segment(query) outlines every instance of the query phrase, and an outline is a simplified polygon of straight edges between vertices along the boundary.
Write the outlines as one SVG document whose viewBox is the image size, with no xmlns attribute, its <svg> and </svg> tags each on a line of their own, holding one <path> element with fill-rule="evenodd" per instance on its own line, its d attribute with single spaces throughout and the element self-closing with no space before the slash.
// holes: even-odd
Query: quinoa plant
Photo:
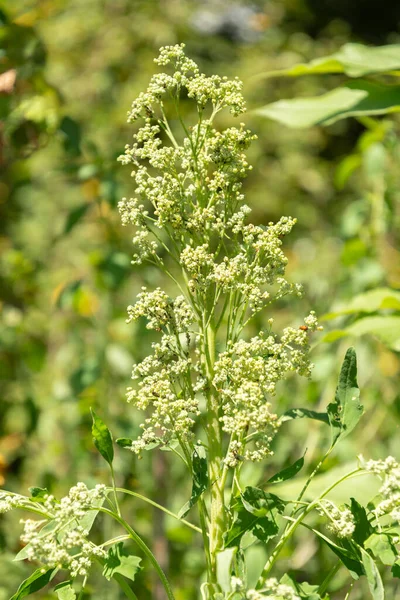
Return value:
<svg viewBox="0 0 400 600">
<path fill-rule="evenodd" d="M 251 169 L 244 152 L 256 138 L 243 124 L 220 131 L 214 125 L 219 112 L 227 109 L 236 117 L 245 111 L 241 81 L 217 76 L 205 76 L 179 45 L 162 48 L 156 63 L 173 71 L 154 75 L 147 90 L 133 102 L 128 121 L 142 123 L 120 160 L 131 167 L 136 187 L 133 198 L 124 198 L 119 205 L 123 225 L 135 227 L 133 264 L 148 261 L 173 281 L 177 295 L 171 298 L 163 289 L 142 289 L 133 305 L 128 307 L 128 323 L 145 317 L 148 328 L 159 332 L 160 340 L 152 344 L 152 353 L 133 367 L 134 386 L 128 388 L 127 401 L 144 414 L 141 435 L 135 439 L 119 438 L 116 443 L 139 456 L 146 449 L 168 448 L 183 463 L 192 482 L 192 494 L 178 515 L 133 491 L 116 487 L 113 465 L 114 445 L 111 433 L 100 417 L 93 413 L 93 443 L 110 466 L 111 486 L 100 484 L 93 489 L 80 482 L 59 501 L 46 490 L 32 487 L 28 496 L 1 491 L 0 513 L 17 508 L 34 513 L 37 518 L 23 520 L 22 549 L 17 558 L 38 563 L 38 569 L 22 584 L 11 600 L 18 600 L 50 583 L 57 576 L 56 595 L 62 600 L 75 600 L 79 586 L 83 591 L 93 563 L 100 564 L 104 578 L 117 581 L 128 598 L 142 597 L 134 582 L 141 560 L 123 545 L 126 540 L 133 541 L 158 574 L 169 600 L 174 600 L 174 590 L 149 547 L 120 509 L 120 497 L 124 494 L 149 503 L 196 531 L 204 547 L 204 579 L 197 585 L 202 600 L 327 600 L 330 583 L 339 569 L 345 567 L 354 581 L 365 575 L 374 600 L 384 599 L 384 590 L 377 563 L 391 564 L 393 576 L 399 577 L 400 467 L 394 458 L 365 461 L 313 497 L 308 486 L 339 441 L 352 432 L 363 412 L 357 384 L 356 356 L 352 347 L 346 353 L 334 399 L 323 413 L 293 407 L 282 415 L 273 399 L 278 384 L 292 373 L 307 377 L 311 376 L 310 336 L 320 328 L 312 310 L 300 327 L 286 327 L 280 334 L 274 330 L 273 319 L 265 315 L 265 328 L 249 340 L 248 324 L 282 297 L 301 295 L 301 287 L 285 279 L 287 259 L 281 247 L 296 221 L 288 216 L 264 226 L 248 222 L 251 210 L 244 200 L 241 183 Z M 331 442 L 296 498 L 283 500 L 274 492 L 276 484 L 294 477 L 304 466 L 304 456 L 259 487 L 245 486 L 240 479 L 244 463 L 266 461 L 272 454 L 271 443 L 286 421 L 299 418 L 315 419 L 331 428 Z M 309 529 L 328 546 L 337 560 L 324 581 L 300 582 L 287 573 L 278 580 L 274 569 L 281 552 L 301 524 Z M 336 506 L 328 495 L 341 482 L 371 472 L 382 481 L 379 495 L 364 508 L 353 498 L 344 506 Z M 247 585 L 245 535 L 246 547 L 254 543 L 264 544 L 269 556 L 253 589 Z M 116 536 L 97 545 L 90 540 L 90 529 L 99 513 L 115 520 Z M 190 99 L 194 109 L 188 120 L 182 116 L 181 97 Z"/>
</svg>

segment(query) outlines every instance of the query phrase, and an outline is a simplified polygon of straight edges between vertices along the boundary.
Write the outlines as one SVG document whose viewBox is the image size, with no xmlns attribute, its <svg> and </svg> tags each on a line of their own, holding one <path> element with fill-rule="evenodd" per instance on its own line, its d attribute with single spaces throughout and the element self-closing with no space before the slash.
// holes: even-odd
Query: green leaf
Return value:
<svg viewBox="0 0 400 600">
<path fill-rule="evenodd" d="M 35 487 L 31 487 L 30 486 L 29 491 L 31 495 L 30 500 L 33 502 L 42 503 L 44 502 L 46 497 L 49 493 L 47 489 L 45 488 Z"/>
<path fill-rule="evenodd" d="M 368 334 L 376 336 L 381 341 L 391 349 L 400 353 L 400 316 L 372 316 L 360 319 L 345 329 L 346 333 L 357 337 Z"/>
<path fill-rule="evenodd" d="M 287 573 L 280 579 L 280 583 L 292 587 L 301 600 L 321 600 L 321 597 L 318 591 L 319 586 L 310 585 L 306 582 L 298 583 L 291 577 Z"/>
<path fill-rule="evenodd" d="M 108 428 L 105 424 L 96 414 L 93 410 L 91 410 L 92 418 L 93 419 L 92 432 L 94 445 L 103 457 L 108 463 L 111 467 L 114 456 L 114 453 L 112 437 L 110 432 Z"/>
<path fill-rule="evenodd" d="M 375 562 L 368 552 L 361 547 L 359 547 L 362 557 L 362 561 L 367 579 L 369 587 L 373 600 L 384 600 L 385 595 L 382 580 L 379 571 Z"/>
<path fill-rule="evenodd" d="M 349 303 L 338 309 L 322 316 L 324 320 L 332 319 L 340 316 L 361 313 L 372 313 L 381 310 L 387 309 L 400 311 L 400 292 L 389 288 L 376 288 L 355 296 Z"/>
<path fill-rule="evenodd" d="M 132 445 L 133 440 L 129 438 L 120 438 L 116 439 L 117 446 L 118 445 L 123 448 L 131 447 Z"/>
<path fill-rule="evenodd" d="M 351 116 L 356 117 L 394 113 L 400 111 L 400 86 L 391 85 L 363 80 L 357 80 L 335 89 L 320 96 L 287 100 L 281 100 L 262 107 L 254 112 L 260 116 L 269 118 L 294 128 L 305 128 L 317 125 L 330 125 L 337 121 Z"/>
<path fill-rule="evenodd" d="M 397 561 L 392 567 L 391 571 L 394 578 L 400 578 L 400 561 Z"/>
<path fill-rule="evenodd" d="M 357 382 L 357 367 L 356 354 L 354 348 L 349 348 L 346 353 L 341 370 L 338 385 L 336 389 L 335 400 L 329 404 L 327 410 L 331 427 L 332 441 L 332 445 L 345 438 L 355 427 L 363 414 L 363 407 L 359 401 L 359 390 Z"/>
<path fill-rule="evenodd" d="M 354 518 L 355 525 L 355 529 L 352 537 L 355 542 L 359 545 L 364 545 L 365 540 L 373 533 L 373 528 L 370 524 L 368 518 L 365 508 L 358 503 L 354 498 L 351 498 L 351 505 L 350 509 Z"/>
<path fill-rule="evenodd" d="M 302 523 L 303 526 L 312 531 L 321 539 L 325 542 L 325 543 L 336 555 L 347 568 L 354 579 L 358 579 L 360 576 L 364 575 L 364 570 L 361 563 L 359 557 L 355 553 L 352 548 L 348 549 L 338 545 L 329 538 L 317 530 L 313 528 L 305 523 Z"/>
<path fill-rule="evenodd" d="M 304 456 L 299 459 L 295 461 L 292 465 L 280 471 L 272 477 L 266 482 L 269 484 L 274 483 L 278 483 L 292 478 L 301 470 L 304 465 Z"/>
<path fill-rule="evenodd" d="M 223 592 L 229 592 L 231 589 L 231 579 L 232 567 L 234 558 L 237 551 L 237 547 L 231 547 L 233 548 L 228 548 L 221 552 L 217 553 L 216 561 L 217 567 L 217 581 L 221 588 Z"/>
<path fill-rule="evenodd" d="M 396 44 L 375 47 L 371 47 L 355 43 L 348 43 L 343 46 L 336 53 L 312 61 L 304 64 L 299 64 L 284 70 L 270 72 L 265 74 L 266 77 L 277 76 L 285 76 L 294 77 L 312 74 L 339 73 L 344 73 L 350 77 L 359 77 L 372 74 L 382 73 L 386 73 L 400 69 L 400 45 Z"/>
<path fill-rule="evenodd" d="M 200 445 L 194 448 L 192 459 L 193 475 L 192 492 L 190 500 L 182 507 L 178 514 L 178 518 L 183 518 L 197 502 L 202 494 L 205 492 L 208 486 L 208 472 L 206 454 L 204 447 Z"/>
<path fill-rule="evenodd" d="M 381 560 L 384 565 L 392 566 L 396 562 L 398 555 L 395 547 L 392 541 L 392 537 L 387 534 L 383 533 L 376 534 L 374 533 L 365 541 L 364 546 L 367 549 L 371 550 L 374 557 Z"/>
<path fill-rule="evenodd" d="M 285 412 L 283 416 L 281 417 L 280 421 L 283 422 L 295 419 L 302 418 L 307 418 L 320 421 L 329 424 L 329 418 L 327 413 L 322 413 L 314 411 L 307 409 L 298 408 L 294 408 Z"/>
<path fill-rule="evenodd" d="M 91 205 L 86 202 L 76 208 L 70 211 L 66 220 L 62 233 L 63 236 L 71 232 L 72 230 L 79 222 L 85 215 Z"/>
<path fill-rule="evenodd" d="M 22 582 L 17 591 L 9 600 L 20 600 L 25 597 L 41 589 L 47 585 L 51 580 L 57 571 L 57 568 L 53 568 L 43 572 L 43 568 L 39 568 L 29 577 L 23 582 Z"/>
<path fill-rule="evenodd" d="M 266 543 L 278 534 L 279 529 L 275 521 L 266 517 L 261 518 L 254 515 L 243 508 L 239 510 L 236 518 L 229 529 L 224 535 L 224 544 L 225 548 L 228 548 L 239 545 L 242 537 L 247 531 L 251 531 L 260 541 Z"/>
<path fill-rule="evenodd" d="M 241 496 L 242 502 L 245 509 L 250 513 L 258 517 L 263 517 L 269 515 L 274 511 L 281 513 L 285 510 L 286 503 L 277 496 L 266 492 L 259 488 L 248 486 Z"/>
<path fill-rule="evenodd" d="M 140 566 L 141 558 L 134 555 L 124 548 L 122 541 L 109 549 L 107 558 L 105 560 L 103 571 L 103 575 L 109 582 L 115 574 L 120 574 L 133 581 L 135 580 L 135 576 L 141 568 Z"/>
<path fill-rule="evenodd" d="M 66 581 L 61 583 L 59 583 L 56 587 L 55 585 L 54 591 L 56 592 L 58 600 L 75 600 L 76 598 L 76 594 L 72 587 L 72 582 L 70 581 Z"/>
</svg>

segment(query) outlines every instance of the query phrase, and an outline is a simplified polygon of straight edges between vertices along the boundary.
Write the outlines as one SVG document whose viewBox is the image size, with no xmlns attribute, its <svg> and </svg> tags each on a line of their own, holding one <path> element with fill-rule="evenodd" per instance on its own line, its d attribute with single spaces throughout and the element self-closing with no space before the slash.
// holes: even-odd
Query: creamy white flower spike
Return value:
<svg viewBox="0 0 400 600">
<path fill-rule="evenodd" d="M 225 464 L 233 467 L 241 460 L 260 460 L 271 453 L 270 445 L 278 427 L 278 419 L 271 400 L 279 382 L 292 372 L 308 377 L 312 366 L 308 358 L 310 333 L 319 328 L 315 314 L 311 313 L 301 328 L 286 328 L 279 337 L 271 332 L 271 320 L 266 331 L 247 342 L 241 338 L 246 326 L 256 314 L 284 296 L 301 294 L 301 286 L 286 281 L 285 272 L 288 261 L 282 249 L 283 240 L 295 224 L 295 218 L 283 217 L 276 223 L 261 225 L 246 223 L 251 211 L 242 192 L 242 182 L 251 169 L 245 152 L 256 138 L 243 124 L 218 131 L 214 125 L 217 114 L 227 108 L 234 117 L 245 111 L 241 81 L 202 74 L 195 63 L 185 55 L 183 45 L 162 48 L 156 64 L 172 68 L 172 73 L 154 74 L 147 90 L 133 102 L 128 121 L 132 122 L 142 119 L 142 124 L 120 159 L 123 164 L 132 165 L 135 188 L 133 198 L 123 198 L 119 205 L 122 223 L 135 227 L 133 263 L 150 262 L 168 274 L 180 288 L 178 297 L 174 299 L 160 288 L 150 291 L 143 288 L 134 305 L 128 307 L 128 322 L 144 317 L 148 328 L 162 332 L 161 342 L 153 345 L 153 354 L 133 367 L 133 379 L 137 379 L 137 385 L 128 389 L 127 397 L 138 409 L 146 411 L 142 436 L 132 444 L 132 451 L 139 453 L 150 444 L 165 444 L 175 437 L 190 441 L 205 402 L 200 397 L 211 393 L 220 399 L 220 426 L 231 438 Z M 213 352 L 212 365 L 206 361 L 208 328 L 218 330 L 220 338 Z M 192 102 L 194 117 L 190 123 L 184 123 L 179 106 L 184 96 L 186 104 Z M 173 128 L 165 115 L 170 111 L 175 121 Z"/>
</svg>

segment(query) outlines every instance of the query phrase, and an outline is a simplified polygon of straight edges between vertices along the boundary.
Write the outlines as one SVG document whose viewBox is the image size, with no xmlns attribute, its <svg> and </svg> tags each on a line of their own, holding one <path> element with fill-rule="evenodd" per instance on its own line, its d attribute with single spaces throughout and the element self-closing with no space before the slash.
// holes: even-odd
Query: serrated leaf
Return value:
<svg viewBox="0 0 400 600">
<path fill-rule="evenodd" d="M 372 47 L 356 43 L 347 43 L 340 48 L 336 53 L 321 58 L 315 59 L 307 63 L 301 63 L 287 69 L 266 73 L 264 77 L 272 77 L 283 76 L 294 77 L 312 74 L 344 73 L 350 77 L 359 77 L 372 74 L 381 73 L 386 73 L 400 69 L 400 45 L 397 44 Z"/>
<path fill-rule="evenodd" d="M 137 557 L 129 552 L 131 551 L 124 549 L 122 541 L 109 549 L 107 558 L 105 560 L 103 570 L 103 575 L 109 582 L 115 574 L 120 574 L 133 581 L 135 580 L 135 576 L 141 568 L 140 566 L 141 558 Z"/>
<path fill-rule="evenodd" d="M 322 413 L 307 409 L 299 408 L 294 408 L 285 412 L 283 416 L 280 419 L 281 422 L 285 422 L 290 420 L 302 418 L 307 418 L 320 421 L 329 424 L 329 418 L 327 413 Z"/>
<path fill-rule="evenodd" d="M 25 597 L 35 592 L 40 590 L 48 584 L 56 573 L 58 569 L 54 568 L 48 570 L 43 573 L 43 569 L 39 568 L 32 575 L 22 582 L 17 591 L 9 600 L 20 600 Z"/>
<path fill-rule="evenodd" d="M 67 581 L 60 583 L 56 586 L 55 586 L 54 590 L 56 593 L 58 600 L 76 600 L 76 594 L 72 587 L 72 582 L 70 581 Z"/>
<path fill-rule="evenodd" d="M 331 427 L 332 445 L 336 444 L 340 439 L 344 439 L 355 427 L 363 414 L 363 407 L 358 400 L 360 394 L 357 382 L 357 363 L 355 349 L 350 347 L 347 351 L 343 362 L 335 395 L 335 400 L 329 404 L 327 410 Z"/>
<path fill-rule="evenodd" d="M 362 557 L 362 561 L 367 579 L 369 588 L 372 596 L 373 600 L 384 600 L 385 597 L 383 583 L 377 566 L 375 562 L 368 552 L 361 547 L 359 547 L 361 552 Z"/>
<path fill-rule="evenodd" d="M 217 581 L 221 588 L 223 592 L 228 593 L 231 589 L 231 576 L 233 561 L 237 550 L 236 546 L 231 548 L 228 548 L 221 552 L 217 553 L 216 561 L 217 569 Z"/>
<path fill-rule="evenodd" d="M 373 556 L 381 561 L 385 565 L 392 566 L 396 561 L 398 557 L 398 554 L 390 536 L 384 533 L 374 533 L 365 541 L 364 546 L 367 549 L 371 550 Z"/>
<path fill-rule="evenodd" d="M 178 514 L 178 518 L 183 518 L 197 502 L 202 494 L 207 490 L 209 480 L 206 454 L 205 450 L 203 446 L 195 446 L 192 457 L 193 476 L 192 491 L 190 500 L 182 507 Z"/>
<path fill-rule="evenodd" d="M 304 456 L 299 459 L 295 461 L 292 465 L 280 471 L 269 479 L 266 484 L 278 483 L 292 478 L 301 470 L 304 465 Z"/>
<path fill-rule="evenodd" d="M 337 121 L 351 116 L 358 117 L 372 115 L 388 114 L 400 111 L 400 86 L 386 84 L 368 81 L 360 80 L 350 82 L 343 86 L 316 97 L 298 98 L 287 100 L 282 100 L 272 103 L 254 111 L 259 116 L 269 118 L 294 128 L 305 128 L 317 125 L 331 125 Z"/>
<path fill-rule="evenodd" d="M 93 422 L 92 429 L 93 441 L 95 446 L 99 452 L 108 463 L 111 467 L 113 461 L 114 455 L 113 443 L 111 433 L 106 425 L 96 414 L 92 409 L 91 411 Z"/>
</svg>

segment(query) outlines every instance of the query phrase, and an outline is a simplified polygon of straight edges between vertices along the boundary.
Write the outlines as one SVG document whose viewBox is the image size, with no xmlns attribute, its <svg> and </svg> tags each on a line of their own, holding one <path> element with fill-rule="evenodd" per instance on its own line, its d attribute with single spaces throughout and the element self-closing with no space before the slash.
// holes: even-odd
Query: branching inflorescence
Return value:
<svg viewBox="0 0 400 600">
<path fill-rule="evenodd" d="M 147 327 L 163 332 L 161 342 L 153 345 L 153 354 L 134 367 L 133 378 L 139 380 L 137 387 L 128 389 L 128 399 L 142 410 L 149 409 L 142 436 L 132 443 L 132 450 L 138 453 L 150 443 L 166 444 L 174 437 L 191 444 L 196 417 L 201 416 L 201 392 L 206 398 L 217 397 L 219 426 L 231 437 L 226 449 L 225 463 L 233 468 L 240 459 L 260 460 L 270 453 L 270 444 L 279 423 L 270 401 L 278 382 L 292 371 L 308 377 L 311 367 L 308 356 L 310 332 L 319 327 L 314 312 L 309 315 L 301 329 L 286 328 L 280 337 L 271 332 L 272 318 L 268 322 L 268 328 L 249 341 L 242 340 L 243 331 L 254 315 L 280 298 L 290 294 L 301 295 L 301 287 L 284 279 L 287 259 L 282 250 L 282 240 L 292 229 L 296 220 L 285 216 L 278 222 L 263 226 L 246 223 L 251 209 L 243 202 L 242 181 L 250 169 L 245 152 L 256 137 L 241 124 L 221 132 L 214 128 L 215 116 L 226 107 L 236 117 L 245 111 L 241 81 L 201 74 L 198 66 L 184 55 L 183 45 L 163 48 L 156 62 L 161 66 L 173 66 L 173 75 L 155 74 L 147 91 L 134 100 L 128 121 L 144 120 L 144 124 L 134 136 L 134 144 L 126 147 L 120 162 L 134 166 L 133 176 L 136 183 L 135 197 L 122 200 L 119 206 L 123 223 L 137 226 L 133 240 L 137 249 L 133 262 L 151 261 L 167 273 L 179 286 L 180 295 L 173 299 L 160 289 L 149 292 L 144 288 L 134 306 L 128 307 L 129 322 L 143 316 L 149 321 Z M 189 126 L 182 120 L 180 106 L 183 94 L 192 99 L 197 120 Z M 181 124 L 181 137 L 174 133 L 166 114 L 170 108 L 174 111 L 173 119 Z"/>
</svg>

